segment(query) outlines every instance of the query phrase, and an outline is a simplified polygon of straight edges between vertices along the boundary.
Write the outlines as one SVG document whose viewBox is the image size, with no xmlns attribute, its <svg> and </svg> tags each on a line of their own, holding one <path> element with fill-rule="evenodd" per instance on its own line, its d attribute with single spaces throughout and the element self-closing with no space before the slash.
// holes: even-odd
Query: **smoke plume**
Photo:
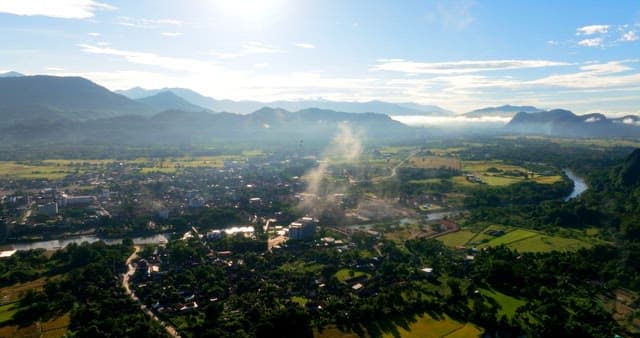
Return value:
<svg viewBox="0 0 640 338">
<path fill-rule="evenodd" d="M 330 165 L 337 162 L 344 163 L 348 163 L 356 161 L 360 156 L 362 152 L 362 144 L 360 134 L 353 131 L 349 124 L 341 122 L 338 126 L 338 132 L 334 137 L 329 145 L 323 152 L 318 166 L 305 174 L 304 178 L 307 183 L 307 188 L 300 206 L 307 212 L 312 215 L 317 216 L 325 209 L 328 203 L 332 203 L 334 194 L 339 193 L 344 193 L 346 188 L 344 185 L 332 185 L 327 182 L 327 176 Z"/>
</svg>

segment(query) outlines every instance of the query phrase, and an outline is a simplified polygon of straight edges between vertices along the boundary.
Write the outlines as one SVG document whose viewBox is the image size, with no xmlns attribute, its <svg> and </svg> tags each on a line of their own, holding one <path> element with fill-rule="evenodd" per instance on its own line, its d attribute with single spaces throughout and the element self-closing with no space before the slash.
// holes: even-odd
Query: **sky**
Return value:
<svg viewBox="0 0 640 338">
<path fill-rule="evenodd" d="M 85 77 L 110 89 L 184 87 L 218 99 L 248 99 L 264 101 L 310 99 L 357 101 L 377 100 L 433 104 L 461 113 L 478 108 L 505 104 L 530 105 L 545 109 L 564 108 L 579 113 L 601 112 L 609 115 L 640 114 L 640 1 L 549 1 L 477 0 L 423 1 L 402 0 L 185 0 L 181 1 L 49 0 L 0 0 L 0 71 Z"/>
</svg>

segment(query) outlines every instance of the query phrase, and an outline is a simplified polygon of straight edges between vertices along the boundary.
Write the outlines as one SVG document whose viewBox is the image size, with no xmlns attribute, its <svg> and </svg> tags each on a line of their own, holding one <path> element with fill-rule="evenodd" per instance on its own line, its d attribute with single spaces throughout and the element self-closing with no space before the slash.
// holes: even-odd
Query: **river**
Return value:
<svg viewBox="0 0 640 338">
<path fill-rule="evenodd" d="M 22 251 L 27 250 L 38 249 L 55 250 L 63 248 L 72 243 L 81 244 L 79 243 L 86 242 L 93 243 L 101 240 L 110 245 L 118 244 L 122 243 L 122 239 L 102 239 L 95 236 L 82 236 L 64 239 L 22 243 L 7 243 L 15 250 Z M 156 244 L 167 243 L 168 239 L 166 235 L 161 234 L 151 236 L 131 238 L 135 244 L 141 245 L 148 244 Z"/>
<path fill-rule="evenodd" d="M 568 169 L 564 169 L 564 173 L 568 176 L 568 178 L 572 180 L 574 184 L 573 190 L 570 195 L 568 195 L 565 199 L 565 201 L 568 201 L 579 196 L 580 195 L 588 189 L 588 186 L 583 178 L 576 175 L 575 173 Z"/>
</svg>

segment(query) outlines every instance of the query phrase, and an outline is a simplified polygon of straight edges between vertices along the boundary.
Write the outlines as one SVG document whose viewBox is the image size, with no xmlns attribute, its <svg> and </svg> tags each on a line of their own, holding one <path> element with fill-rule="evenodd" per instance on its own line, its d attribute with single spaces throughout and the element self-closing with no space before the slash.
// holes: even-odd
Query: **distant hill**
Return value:
<svg viewBox="0 0 640 338">
<path fill-rule="evenodd" d="M 568 110 L 556 109 L 554 110 L 530 113 L 521 112 L 515 115 L 505 127 L 507 131 L 528 134 L 540 134 L 565 137 L 640 137 L 640 118 L 632 115 L 619 118 L 608 118 L 602 114 L 576 115 Z"/>
<path fill-rule="evenodd" d="M 532 106 L 522 106 L 502 105 L 504 106 L 490 107 L 474 110 L 463 115 L 471 117 L 492 116 L 490 117 L 512 117 L 521 112 L 532 113 L 541 111 L 543 110 Z"/>
<path fill-rule="evenodd" d="M 155 113 L 151 107 L 110 91 L 86 79 L 78 77 L 29 76 L 9 77 L 0 78 L 0 123 L 5 124 L 18 120 L 29 120 L 67 118 L 72 119 L 91 119 L 130 114 L 149 115 Z"/>
<path fill-rule="evenodd" d="M 241 101 L 225 100 L 219 100 L 202 95 L 189 89 L 181 88 L 168 88 L 148 90 L 138 87 L 116 92 L 134 99 L 137 99 L 156 94 L 163 91 L 170 91 L 191 103 L 218 112 L 229 112 L 241 114 L 248 114 L 266 106 L 267 107 L 280 108 L 290 111 L 296 111 L 310 108 L 314 108 L 354 113 L 364 113 L 368 112 L 379 113 L 390 115 L 453 115 L 454 113 L 445 109 L 436 106 L 415 104 L 416 103 L 391 103 L 380 101 L 356 102 L 345 102 L 322 100 L 283 101 L 265 102 L 246 100 Z"/>
<path fill-rule="evenodd" d="M 153 108 L 159 112 L 167 110 L 179 110 L 189 112 L 206 111 L 207 109 L 193 104 L 184 99 L 170 91 L 163 91 L 153 95 L 135 100 Z"/>
<path fill-rule="evenodd" d="M 41 121 L 37 123 L 20 123 L 0 129 L 0 141 L 4 144 L 81 143 L 104 144 L 179 144 L 223 142 L 229 144 L 252 142 L 262 144 L 297 144 L 301 139 L 307 144 L 315 142 L 326 142 L 336 135 L 339 124 L 346 123 L 362 136 L 363 140 L 377 141 L 407 139 L 415 136 L 415 130 L 382 114 L 365 113 L 361 114 L 312 109 L 295 112 L 291 112 L 281 109 L 263 108 L 253 113 L 244 115 L 228 113 L 187 112 L 174 110 L 163 112 L 149 117 L 141 116 L 122 116 L 84 121 Z"/>
<path fill-rule="evenodd" d="M 0 78 L 4 78 L 19 77 L 25 76 L 26 75 L 13 71 L 8 71 L 10 72 L 0 73 Z"/>
</svg>

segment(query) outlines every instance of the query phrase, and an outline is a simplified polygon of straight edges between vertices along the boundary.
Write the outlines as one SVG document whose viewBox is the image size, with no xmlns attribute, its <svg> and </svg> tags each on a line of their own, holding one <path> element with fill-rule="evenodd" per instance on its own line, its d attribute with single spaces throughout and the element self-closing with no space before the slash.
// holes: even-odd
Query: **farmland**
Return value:
<svg viewBox="0 0 640 338">
<path fill-rule="evenodd" d="M 422 316 L 418 317 L 416 321 L 409 324 L 408 327 L 399 327 L 397 328 L 399 336 L 403 338 L 419 338 L 462 337 L 477 337 L 482 334 L 482 330 L 471 324 L 461 323 L 445 315 L 440 319 L 435 319 L 427 314 Z M 396 335 L 389 333 L 382 336 L 386 338 L 397 337 Z"/>
<path fill-rule="evenodd" d="M 468 229 L 438 237 L 444 244 L 451 247 L 462 246 L 475 247 L 479 248 L 492 247 L 503 245 L 511 249 L 521 252 L 539 252 L 562 251 L 575 251 L 579 249 L 592 247 L 594 239 L 587 238 L 587 235 L 580 238 L 569 238 L 555 235 L 551 235 L 527 229 L 497 225 L 490 225 L 477 232 L 472 231 Z"/>
</svg>

